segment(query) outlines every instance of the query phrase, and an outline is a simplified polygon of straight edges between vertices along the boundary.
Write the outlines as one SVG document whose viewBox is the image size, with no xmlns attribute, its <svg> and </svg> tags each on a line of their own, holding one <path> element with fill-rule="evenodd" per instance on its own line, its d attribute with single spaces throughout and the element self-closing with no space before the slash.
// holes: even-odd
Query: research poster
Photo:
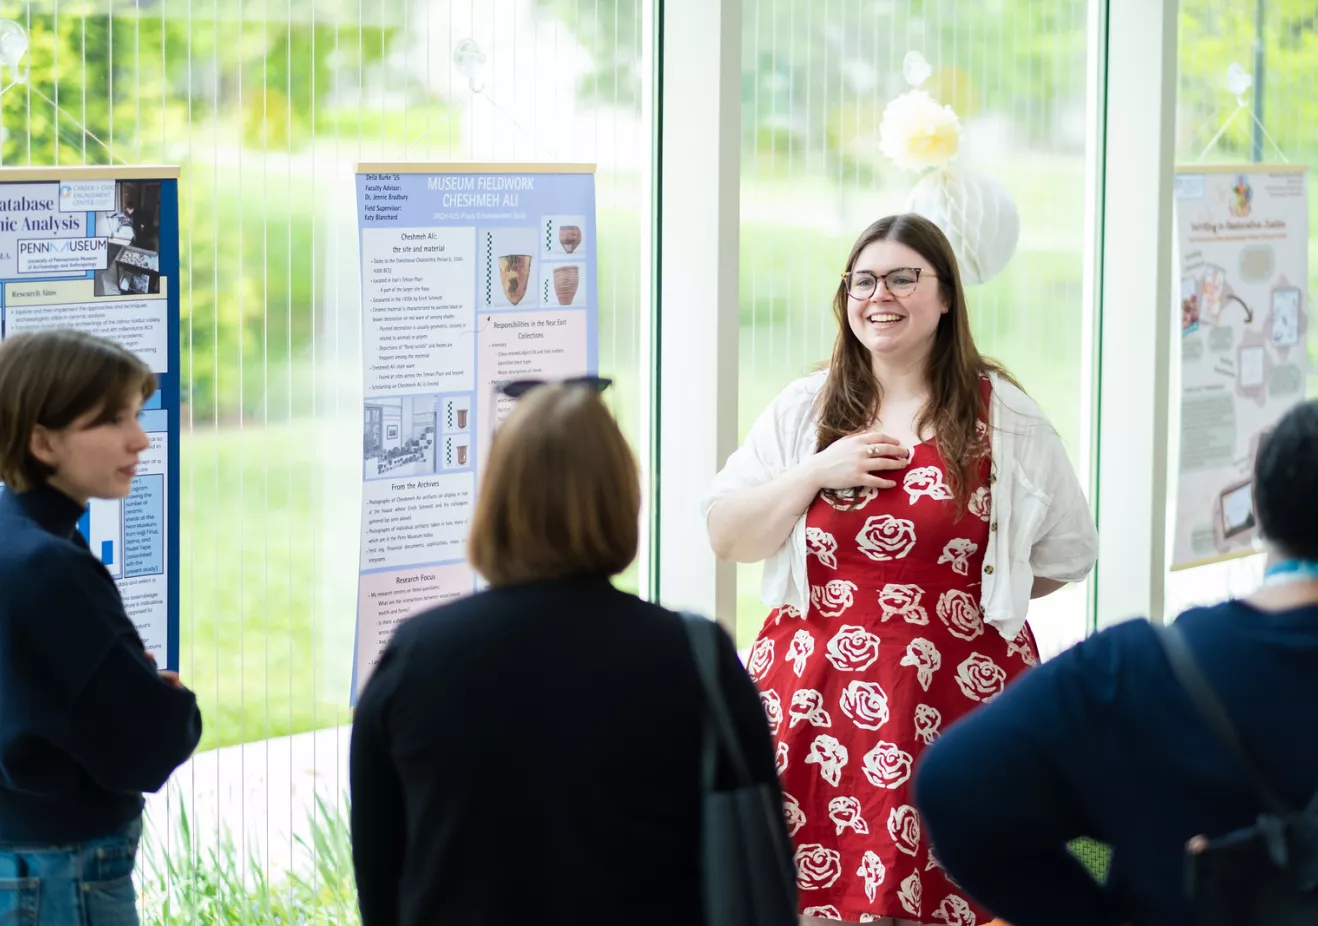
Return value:
<svg viewBox="0 0 1318 926">
<path fill-rule="evenodd" d="M 1253 165 L 1241 167 L 1191 167 L 1178 169 L 1175 186 L 1179 275 L 1177 279 L 1180 327 L 1180 429 L 1173 568 L 1184 569 L 1256 552 L 1257 533 L 1252 501 L 1252 469 L 1261 440 L 1289 408 L 1304 399 L 1307 376 L 1306 348 L 1309 328 L 1307 168 L 1301 166 Z"/>
<path fill-rule="evenodd" d="M 157 375 L 159 389 L 146 405 L 141 419 L 152 443 L 142 457 L 130 496 L 122 501 L 93 500 L 79 524 L 79 531 L 118 584 L 127 612 L 159 666 L 178 669 L 179 422 L 180 418 L 177 167 L 0 168 L 0 339 L 23 332 L 59 328 L 80 329 L 117 341 L 141 357 Z"/>
<path fill-rule="evenodd" d="M 594 167 L 584 165 L 444 164 L 361 164 L 356 177 L 360 234 L 363 332 L 362 485 L 359 593 L 352 694 L 354 702 L 397 626 L 416 612 L 475 591 L 481 581 L 466 561 L 466 539 L 482 465 L 494 431 L 513 405 L 494 388 L 502 380 L 563 378 L 597 371 L 596 229 Z"/>
</svg>

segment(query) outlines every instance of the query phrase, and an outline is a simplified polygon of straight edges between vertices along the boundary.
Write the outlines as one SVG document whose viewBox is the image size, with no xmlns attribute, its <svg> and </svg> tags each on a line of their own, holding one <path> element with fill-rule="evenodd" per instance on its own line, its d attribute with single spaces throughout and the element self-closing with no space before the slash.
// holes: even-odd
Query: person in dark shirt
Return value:
<svg viewBox="0 0 1318 926">
<path fill-rule="evenodd" d="M 117 586 L 76 527 L 92 499 L 121 499 L 130 493 L 137 463 L 150 442 L 136 418 L 145 400 L 155 392 L 155 376 L 138 358 L 112 342 L 78 332 L 63 330 L 12 336 L 0 345 L 0 562 L 0 921 L 59 926 L 138 923 L 131 875 L 140 834 L 144 791 L 157 791 L 195 748 L 202 729 L 194 695 L 182 687 L 175 672 L 159 671 L 125 611 Z"/>
<path fill-rule="evenodd" d="M 363 926 L 612 922 L 647 924 L 701 923 L 701 756 L 704 698 L 682 617 L 611 586 L 637 554 L 640 495 L 636 462 L 614 420 L 590 384 L 544 384 L 528 392 L 496 434 L 488 456 L 467 547 L 470 562 L 492 587 L 413 617 L 399 627 L 360 696 L 351 741 L 352 841 Z M 781 801 L 767 721 L 757 693 L 726 634 L 720 633 L 720 682 L 752 775 Z"/>
<path fill-rule="evenodd" d="M 1186 845 L 1201 836 L 1217 837 L 1254 823 L 1264 809 L 1239 760 L 1220 743 L 1176 678 L 1150 623 L 1138 619 L 1106 629 L 1022 677 L 994 702 L 954 726 L 927 752 L 917 775 L 917 800 L 943 865 L 971 894 L 1013 926 L 1114 926 L 1125 923 L 1188 926 L 1194 921 L 1184 877 Z M 1265 776 L 1284 800 L 1302 808 L 1318 790 L 1318 739 L 1310 734 L 1318 713 L 1318 401 L 1292 409 L 1265 440 L 1256 461 L 1253 487 L 1256 518 L 1270 555 L 1264 586 L 1245 599 L 1187 611 L 1177 621 L 1208 680 Z M 1091 835 L 1113 847 L 1107 883 L 1098 885 L 1065 848 L 1069 839 Z"/>
</svg>

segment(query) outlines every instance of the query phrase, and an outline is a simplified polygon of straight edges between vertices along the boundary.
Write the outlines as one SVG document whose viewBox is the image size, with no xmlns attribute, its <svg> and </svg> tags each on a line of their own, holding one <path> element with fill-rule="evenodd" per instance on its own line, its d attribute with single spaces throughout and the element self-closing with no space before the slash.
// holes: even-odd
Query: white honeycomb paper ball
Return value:
<svg viewBox="0 0 1318 926">
<path fill-rule="evenodd" d="M 972 170 L 948 167 L 931 172 L 920 180 L 910 194 L 907 209 L 935 222 L 948 238 L 957 257 L 963 281 L 968 285 L 985 283 L 1001 272 L 1014 254 L 1020 236 L 1020 217 L 1015 202 L 1005 187 L 992 177 Z"/>
</svg>

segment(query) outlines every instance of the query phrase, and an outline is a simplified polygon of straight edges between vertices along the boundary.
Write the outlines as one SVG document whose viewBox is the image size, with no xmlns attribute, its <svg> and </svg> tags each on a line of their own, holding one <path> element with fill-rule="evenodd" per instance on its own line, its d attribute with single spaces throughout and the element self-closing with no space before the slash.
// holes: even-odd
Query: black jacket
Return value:
<svg viewBox="0 0 1318 926">
<path fill-rule="evenodd" d="M 699 851 L 701 737 L 704 700 L 680 616 L 615 589 L 605 579 L 578 579 L 489 590 L 419 615 L 400 627 L 367 685 L 356 713 L 351 750 L 353 850 L 364 926 L 612 921 L 640 924 L 702 923 Z M 721 633 L 721 682 L 755 777 L 776 784 L 772 743 L 757 693 L 726 635 Z"/>
<path fill-rule="evenodd" d="M 57 490 L 45 487 L 26 493 L 0 492 L 0 844 L 66 845 L 108 835 L 141 815 L 143 791 L 157 791 L 195 748 L 202 730 L 194 694 L 162 682 L 125 610 L 116 584 L 75 529 L 83 508 Z"/>
</svg>

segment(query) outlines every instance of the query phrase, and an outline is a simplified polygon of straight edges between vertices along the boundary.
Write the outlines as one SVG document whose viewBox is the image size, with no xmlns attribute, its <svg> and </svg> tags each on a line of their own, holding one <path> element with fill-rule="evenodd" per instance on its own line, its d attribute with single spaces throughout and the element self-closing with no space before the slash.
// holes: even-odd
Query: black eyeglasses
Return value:
<svg viewBox="0 0 1318 926">
<path fill-rule="evenodd" d="M 850 297 L 858 299 L 870 299 L 876 290 L 881 280 L 892 295 L 899 298 L 907 296 L 914 292 L 923 273 L 931 277 L 935 274 L 920 268 L 896 268 L 878 276 L 870 271 L 844 272 L 841 277 L 847 286 Z"/>
<path fill-rule="evenodd" d="M 578 386 L 592 389 L 599 393 L 603 392 L 613 383 L 612 379 L 598 376 L 588 375 L 584 376 L 573 377 L 555 381 L 542 379 L 522 379 L 498 382 L 494 384 L 495 391 L 500 394 L 516 400 L 538 387 L 555 383 L 568 386 Z"/>
</svg>

